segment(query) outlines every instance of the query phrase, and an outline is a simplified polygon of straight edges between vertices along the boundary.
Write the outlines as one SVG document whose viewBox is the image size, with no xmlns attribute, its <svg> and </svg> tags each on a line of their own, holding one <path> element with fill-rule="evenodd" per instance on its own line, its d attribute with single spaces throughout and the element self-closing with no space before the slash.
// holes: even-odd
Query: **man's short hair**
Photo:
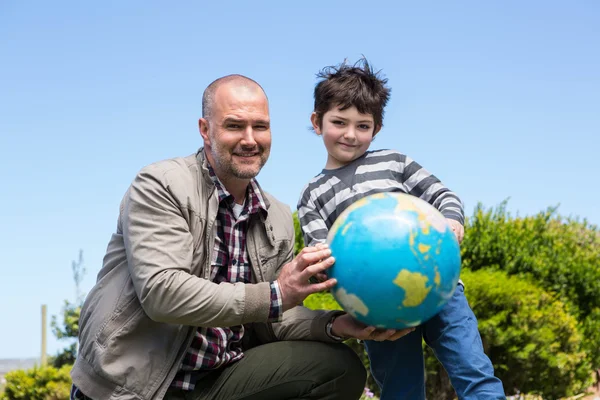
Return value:
<svg viewBox="0 0 600 400">
<path fill-rule="evenodd" d="M 316 77 L 322 79 L 317 84 L 314 90 L 314 111 L 317 116 L 317 123 L 321 127 L 323 114 L 337 106 L 342 110 L 355 106 L 360 114 L 369 114 L 373 116 L 375 126 L 383 126 L 384 109 L 390 97 L 391 89 L 386 87 L 387 79 L 381 78 L 378 72 L 374 72 L 367 60 L 363 57 L 353 65 L 348 65 L 345 61 L 337 66 L 328 66 L 321 70 Z"/>
<path fill-rule="evenodd" d="M 208 85 L 203 94 L 202 101 L 202 118 L 209 118 L 211 113 L 215 95 L 217 88 L 223 84 L 238 81 L 243 85 L 244 84 L 250 86 L 256 86 L 261 89 L 266 97 L 266 94 L 262 86 L 252 79 L 242 75 L 236 74 L 232 74 L 217 79 Z"/>
</svg>

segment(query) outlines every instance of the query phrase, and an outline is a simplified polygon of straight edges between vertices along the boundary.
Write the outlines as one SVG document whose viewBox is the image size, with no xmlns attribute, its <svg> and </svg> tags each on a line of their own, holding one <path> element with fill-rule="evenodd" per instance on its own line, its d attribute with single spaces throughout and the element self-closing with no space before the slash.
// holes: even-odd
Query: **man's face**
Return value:
<svg viewBox="0 0 600 400">
<path fill-rule="evenodd" d="M 271 141 L 270 121 L 268 103 L 265 95 L 259 87 L 232 82 L 223 84 L 215 90 L 213 105 L 209 117 L 200 119 L 200 130 L 203 137 L 208 158 L 220 179 L 229 179 L 233 178 L 248 180 L 255 177 L 267 161 L 270 153 Z"/>
</svg>

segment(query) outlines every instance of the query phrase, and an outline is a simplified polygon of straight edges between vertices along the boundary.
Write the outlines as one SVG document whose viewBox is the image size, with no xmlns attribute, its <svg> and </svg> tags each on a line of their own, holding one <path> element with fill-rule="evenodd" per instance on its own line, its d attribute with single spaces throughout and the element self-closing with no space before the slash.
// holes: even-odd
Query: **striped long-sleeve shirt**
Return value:
<svg viewBox="0 0 600 400">
<path fill-rule="evenodd" d="M 421 198 L 434 206 L 447 218 L 456 220 L 464 225 L 464 213 L 462 203 L 458 196 L 442 184 L 437 178 L 408 156 L 392 150 L 369 151 L 346 166 L 333 170 L 324 170 L 307 184 L 303 190 L 298 205 L 298 214 L 304 237 L 305 244 L 309 246 L 326 241 L 328 231 L 338 216 L 349 206 L 358 200 L 372 194 L 386 192 L 402 192 Z"/>
</svg>

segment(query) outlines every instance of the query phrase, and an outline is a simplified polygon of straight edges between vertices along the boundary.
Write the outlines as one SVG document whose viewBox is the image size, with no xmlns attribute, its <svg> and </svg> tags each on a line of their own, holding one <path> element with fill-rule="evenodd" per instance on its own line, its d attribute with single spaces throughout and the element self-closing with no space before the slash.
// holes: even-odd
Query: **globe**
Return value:
<svg viewBox="0 0 600 400">
<path fill-rule="evenodd" d="M 459 279 L 461 262 L 459 244 L 447 221 L 438 210 L 428 203 L 416 197 L 402 193 L 381 193 L 364 197 L 351 205 L 336 219 L 329 232 L 327 240 L 336 261 L 327 273 L 339 282 L 332 290 L 333 296 L 346 312 L 365 324 L 388 329 L 401 329 L 419 325 L 436 315 L 453 295 Z"/>
</svg>

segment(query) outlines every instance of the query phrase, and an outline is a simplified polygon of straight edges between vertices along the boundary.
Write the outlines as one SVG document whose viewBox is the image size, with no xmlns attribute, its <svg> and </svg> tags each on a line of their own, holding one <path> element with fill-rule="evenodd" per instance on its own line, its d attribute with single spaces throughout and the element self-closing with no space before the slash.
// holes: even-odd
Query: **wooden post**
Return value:
<svg viewBox="0 0 600 400">
<path fill-rule="evenodd" d="M 43 367 L 47 365 L 47 309 L 47 305 L 43 304 L 41 310 L 41 325 L 42 323 L 41 332 L 41 366 Z"/>
</svg>

